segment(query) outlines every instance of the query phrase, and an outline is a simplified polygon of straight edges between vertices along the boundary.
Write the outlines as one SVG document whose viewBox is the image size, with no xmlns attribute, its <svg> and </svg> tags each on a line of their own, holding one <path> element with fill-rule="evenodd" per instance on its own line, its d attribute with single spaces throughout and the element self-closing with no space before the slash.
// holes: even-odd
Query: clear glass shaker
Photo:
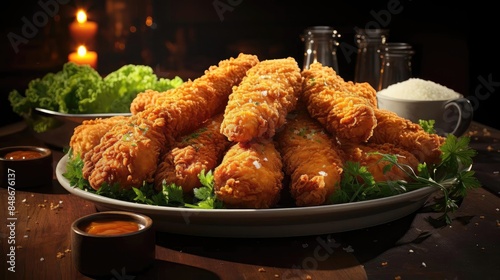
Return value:
<svg viewBox="0 0 500 280">
<path fill-rule="evenodd" d="M 303 69 L 308 69 L 310 65 L 315 62 L 319 62 L 324 66 L 328 66 L 333 68 L 337 74 L 339 73 L 337 55 L 337 47 L 339 44 L 338 39 L 342 36 L 335 29 L 329 26 L 314 26 L 306 29 L 301 38 L 304 43 L 305 47 L 303 66 Z"/>
<path fill-rule="evenodd" d="M 375 90 L 379 83 L 379 79 L 381 66 L 379 50 L 386 42 L 390 31 L 386 29 L 365 29 L 355 28 L 356 36 L 356 43 L 358 47 L 357 58 L 355 68 L 354 82 L 368 82 Z"/>
<path fill-rule="evenodd" d="M 412 77 L 412 58 L 415 53 L 411 45 L 406 43 L 387 43 L 379 52 L 381 61 L 380 76 L 378 87 L 376 89 L 379 91 L 388 87 L 389 85 L 404 81 Z"/>
</svg>

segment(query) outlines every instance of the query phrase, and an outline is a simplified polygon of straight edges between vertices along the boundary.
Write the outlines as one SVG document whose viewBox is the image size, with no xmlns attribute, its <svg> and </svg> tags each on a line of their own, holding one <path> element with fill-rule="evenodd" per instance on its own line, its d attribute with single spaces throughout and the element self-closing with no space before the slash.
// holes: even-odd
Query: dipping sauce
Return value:
<svg viewBox="0 0 500 280">
<path fill-rule="evenodd" d="M 5 159 L 10 160 L 15 160 L 32 159 L 39 158 L 43 156 L 43 153 L 39 152 L 40 151 L 26 150 L 18 150 L 20 151 L 15 151 L 7 153 L 4 157 Z"/>
<path fill-rule="evenodd" d="M 140 228 L 138 223 L 133 221 L 125 220 L 104 220 L 100 221 L 94 221 L 87 225 L 84 229 L 84 231 L 90 234 L 99 235 L 117 235 L 129 233 L 138 231 Z"/>
</svg>

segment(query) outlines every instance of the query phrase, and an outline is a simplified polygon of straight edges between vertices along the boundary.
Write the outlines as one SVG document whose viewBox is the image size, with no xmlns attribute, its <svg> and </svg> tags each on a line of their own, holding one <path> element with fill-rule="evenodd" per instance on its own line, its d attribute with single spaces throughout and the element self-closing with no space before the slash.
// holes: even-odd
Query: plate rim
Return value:
<svg viewBox="0 0 500 280">
<path fill-rule="evenodd" d="M 129 113 L 91 113 L 79 114 L 63 113 L 43 108 L 38 107 L 34 110 L 40 113 L 52 116 L 67 118 L 99 118 L 103 117 L 122 116 L 130 116 L 133 114 Z"/>
<path fill-rule="evenodd" d="M 66 170 L 68 154 L 65 154 L 58 162 L 56 168 L 56 177 L 62 187 L 70 193 L 95 204 L 98 209 L 123 210 L 141 213 L 152 216 L 153 220 L 169 226 L 157 227 L 159 231 L 185 234 L 226 237 L 280 237 L 316 234 L 321 234 L 324 226 L 332 230 L 324 229 L 330 233 L 360 229 L 392 221 L 408 215 L 421 208 L 433 193 L 439 190 L 430 186 L 393 196 L 370 200 L 339 204 L 333 204 L 316 206 L 261 209 L 203 209 L 150 205 L 119 200 L 99 195 L 71 186 L 63 174 Z M 364 212 L 368 215 L 372 215 L 370 210 L 374 211 L 380 209 L 391 208 L 394 204 L 407 209 L 410 205 L 413 210 L 395 214 L 398 218 L 386 218 L 380 223 L 371 224 L 369 220 L 362 224 L 344 227 L 340 225 L 336 226 L 327 224 L 336 219 L 328 220 L 323 216 L 346 214 L 351 211 Z M 298 233 L 288 232 L 287 228 L 295 228 L 302 223 L 309 224 L 305 217 L 312 219 L 311 223 L 318 225 L 310 230 Z M 277 222 L 276 226 L 282 226 L 275 232 L 266 231 L 270 222 Z M 226 227 L 232 228 L 225 233 L 212 229 L 216 226 Z M 247 227 L 241 224 L 241 219 L 248 219 L 251 218 L 253 223 Z M 203 233 L 204 218 L 211 229 Z M 188 215 L 191 222 L 183 225 L 180 219 L 185 219 Z M 355 215 L 350 218 L 356 220 L 364 217 Z M 169 228 L 173 225 L 183 228 Z M 245 233 L 243 229 L 250 230 Z M 287 218 L 292 220 L 287 223 Z M 191 233 L 189 227 L 194 230 Z"/>
</svg>

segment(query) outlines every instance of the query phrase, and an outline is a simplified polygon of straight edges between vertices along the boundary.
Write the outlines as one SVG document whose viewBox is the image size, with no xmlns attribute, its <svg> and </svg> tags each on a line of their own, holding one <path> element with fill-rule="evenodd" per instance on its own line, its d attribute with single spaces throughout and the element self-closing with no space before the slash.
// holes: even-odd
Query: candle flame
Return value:
<svg viewBox="0 0 500 280">
<path fill-rule="evenodd" d="M 77 51 L 78 55 L 83 57 L 84 56 L 86 55 L 87 51 L 86 47 L 82 45 L 78 47 Z"/>
<path fill-rule="evenodd" d="M 85 23 L 87 20 L 87 16 L 84 10 L 79 10 L 77 13 L 76 17 L 79 24 L 80 23 Z"/>
<path fill-rule="evenodd" d="M 147 16 L 146 19 L 145 23 L 147 25 L 145 26 L 151 27 L 153 23 L 153 18 L 151 16 Z"/>
</svg>

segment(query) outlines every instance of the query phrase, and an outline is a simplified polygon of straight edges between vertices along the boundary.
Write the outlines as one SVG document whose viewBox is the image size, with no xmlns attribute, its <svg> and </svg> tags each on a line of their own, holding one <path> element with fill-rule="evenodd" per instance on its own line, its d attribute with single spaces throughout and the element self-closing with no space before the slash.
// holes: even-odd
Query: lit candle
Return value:
<svg viewBox="0 0 500 280">
<path fill-rule="evenodd" d="M 82 10 L 78 10 L 76 17 L 76 21 L 70 24 L 70 32 L 73 39 L 77 44 L 83 44 L 92 45 L 98 27 L 96 22 L 88 21 L 87 18 L 87 14 Z"/>
<path fill-rule="evenodd" d="M 78 47 L 77 52 L 73 52 L 69 54 L 68 59 L 71 63 L 72 62 L 82 65 L 89 65 L 93 68 L 96 69 L 97 65 L 97 53 L 93 51 L 87 51 L 86 47 L 82 45 Z"/>
</svg>

